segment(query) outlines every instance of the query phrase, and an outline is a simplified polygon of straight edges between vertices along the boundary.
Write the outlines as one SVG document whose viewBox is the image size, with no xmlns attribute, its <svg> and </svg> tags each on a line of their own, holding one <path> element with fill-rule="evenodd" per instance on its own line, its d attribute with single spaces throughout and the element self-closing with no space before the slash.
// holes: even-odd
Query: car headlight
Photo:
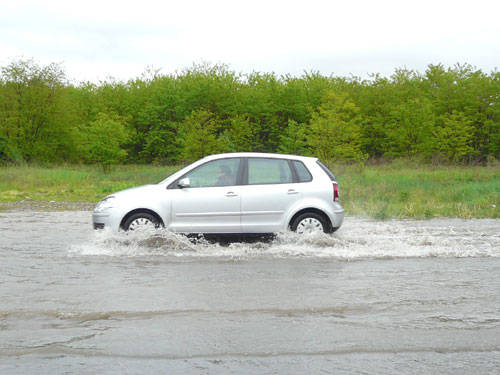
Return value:
<svg viewBox="0 0 500 375">
<path fill-rule="evenodd" d="M 101 212 L 105 210 L 113 207 L 114 203 L 116 198 L 114 196 L 110 196 L 101 200 L 96 206 L 94 210 L 94 212 Z"/>
</svg>

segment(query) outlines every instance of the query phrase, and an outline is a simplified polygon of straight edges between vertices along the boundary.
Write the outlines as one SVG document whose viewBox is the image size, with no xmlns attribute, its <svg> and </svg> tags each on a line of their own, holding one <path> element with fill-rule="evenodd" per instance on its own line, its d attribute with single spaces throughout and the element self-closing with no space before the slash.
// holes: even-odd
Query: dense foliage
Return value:
<svg viewBox="0 0 500 375">
<path fill-rule="evenodd" d="M 439 65 L 429 65 L 424 73 L 399 68 L 390 78 L 374 75 L 366 81 L 356 77 L 345 78 L 309 73 L 296 77 L 262 73 L 238 74 L 223 66 L 198 65 L 175 74 L 161 75 L 156 72 L 147 72 L 143 77 L 124 82 L 109 80 L 95 84 L 91 83 L 73 84 L 68 81 L 62 68 L 56 64 L 42 66 L 32 60 L 19 60 L 1 68 L 0 83 L 0 162 L 54 162 L 97 163 L 104 166 L 118 162 L 171 163 L 192 160 L 211 153 L 234 151 L 254 151 L 311 154 L 330 160 L 364 162 L 367 158 L 376 159 L 412 158 L 430 162 L 481 162 L 500 157 L 500 74 L 497 70 L 487 74 L 469 65 L 459 65 L 449 68 Z"/>
</svg>

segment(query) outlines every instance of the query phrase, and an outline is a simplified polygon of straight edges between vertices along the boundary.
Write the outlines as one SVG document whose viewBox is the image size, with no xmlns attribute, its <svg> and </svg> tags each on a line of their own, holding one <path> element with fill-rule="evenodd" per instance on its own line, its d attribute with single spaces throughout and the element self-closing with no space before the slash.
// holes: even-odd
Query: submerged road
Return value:
<svg viewBox="0 0 500 375">
<path fill-rule="evenodd" d="M 338 233 L 303 238 L 291 233 L 281 235 L 272 242 L 221 245 L 189 241 L 184 237 L 162 232 L 151 235 L 98 232 L 91 230 L 89 211 L 45 212 L 0 212 L 0 374 L 53 373 L 141 373 L 197 374 L 412 373 L 500 373 L 500 220 L 435 219 L 426 221 L 378 221 L 349 217 Z"/>
</svg>

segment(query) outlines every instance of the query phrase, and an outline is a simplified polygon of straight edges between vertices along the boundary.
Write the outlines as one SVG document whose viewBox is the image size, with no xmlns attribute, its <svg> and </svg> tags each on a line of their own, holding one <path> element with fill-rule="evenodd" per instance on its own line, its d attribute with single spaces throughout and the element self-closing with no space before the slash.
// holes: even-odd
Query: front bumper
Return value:
<svg viewBox="0 0 500 375">
<path fill-rule="evenodd" d="M 92 216 L 93 228 L 96 229 L 106 229 L 108 228 L 114 231 L 118 231 L 120 227 L 120 222 L 121 218 L 117 215 L 115 215 L 111 212 L 94 212 Z"/>
</svg>

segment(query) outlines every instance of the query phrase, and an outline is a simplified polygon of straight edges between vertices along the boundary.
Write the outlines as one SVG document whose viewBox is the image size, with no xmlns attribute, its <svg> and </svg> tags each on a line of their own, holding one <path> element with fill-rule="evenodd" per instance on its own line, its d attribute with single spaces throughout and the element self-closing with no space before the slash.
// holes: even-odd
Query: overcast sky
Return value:
<svg viewBox="0 0 500 375">
<path fill-rule="evenodd" d="M 451 1 L 359 0 L 327 1 L 312 0 L 292 1 L 255 0 L 247 1 L 190 0 L 164 1 L 137 0 L 133 1 L 0 1 L 0 66 L 18 58 L 33 58 L 41 63 L 60 62 L 71 79 L 96 81 L 111 76 L 123 80 L 137 77 L 149 66 L 160 69 L 162 73 L 171 73 L 201 62 L 224 63 L 237 72 L 247 73 L 254 71 L 299 75 L 305 70 L 344 76 L 352 74 L 364 77 L 376 72 L 389 76 L 398 66 L 423 71 L 428 64 L 441 62 L 447 66 L 467 62 L 488 73 L 500 65 L 500 0 Z"/>
</svg>

